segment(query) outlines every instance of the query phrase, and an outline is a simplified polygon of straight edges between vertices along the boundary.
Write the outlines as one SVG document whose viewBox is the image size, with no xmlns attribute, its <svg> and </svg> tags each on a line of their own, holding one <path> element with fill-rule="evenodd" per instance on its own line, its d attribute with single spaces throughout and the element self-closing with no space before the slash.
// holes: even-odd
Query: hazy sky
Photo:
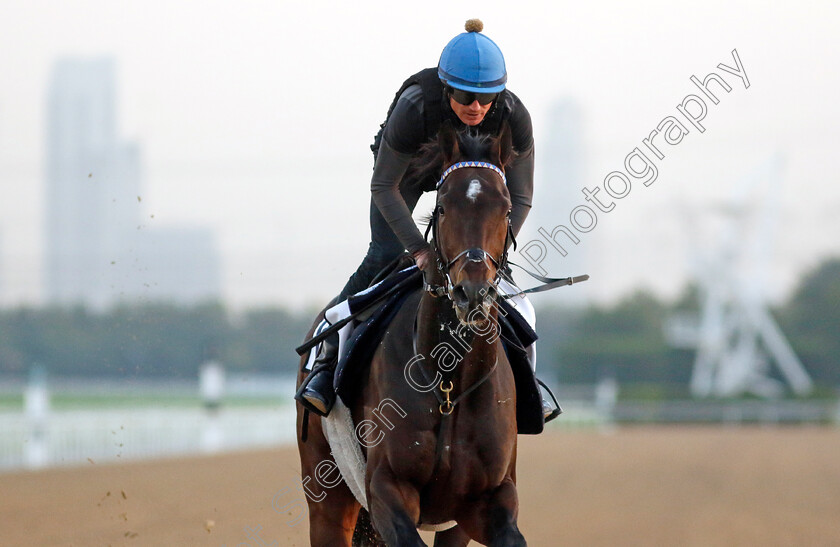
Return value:
<svg viewBox="0 0 840 547">
<path fill-rule="evenodd" d="M 676 107 L 689 93 L 699 93 L 688 78 L 718 71 L 733 89 L 706 113 L 705 132 L 692 131 L 658 163 L 658 178 L 649 188 L 637 183 L 581 242 L 578 252 L 592 281 L 574 290 L 598 300 L 610 299 L 639 284 L 673 295 L 685 281 L 687 262 L 697 244 L 686 233 L 699 233 L 703 207 L 724 205 L 768 159 L 778 155 L 784 168 L 776 186 L 761 178 L 741 200 L 755 209 L 765 198 L 778 203 L 776 238 L 767 271 L 772 296 L 783 297 L 799 274 L 827 255 L 840 253 L 840 177 L 836 163 L 840 131 L 839 12 L 834 2 L 798 2 L 785 9 L 766 2 L 518 2 L 425 2 L 422 6 L 391 2 L 133 2 L 95 1 L 6 1 L 0 13 L 0 290 L 3 303 L 37 302 L 41 295 L 40 278 L 45 106 L 48 76 L 54 61 L 61 56 L 110 56 L 117 60 L 120 133 L 140 144 L 144 161 L 142 208 L 159 225 L 200 224 L 216 228 L 225 257 L 225 297 L 237 305 L 318 304 L 338 291 L 361 259 L 368 242 L 367 214 L 371 157 L 368 146 L 397 87 L 408 74 L 436 63 L 442 48 L 470 16 L 483 18 L 486 33 L 505 51 L 510 86 L 528 106 L 534 122 L 538 158 L 553 153 L 539 146 L 550 130 L 546 117 L 553 100 L 571 96 L 583 108 L 586 186 L 599 186 L 666 116 L 678 116 Z M 569 210 L 585 201 L 580 193 L 575 202 L 538 202 L 534 214 L 546 227 L 568 222 Z M 733 67 L 732 49 L 737 49 L 751 86 L 715 68 L 720 62 Z M 552 274 L 569 275 L 560 260 L 545 263 Z M 538 185 L 563 185 L 538 175 Z M 688 225 L 691 210 L 701 219 Z"/>
</svg>

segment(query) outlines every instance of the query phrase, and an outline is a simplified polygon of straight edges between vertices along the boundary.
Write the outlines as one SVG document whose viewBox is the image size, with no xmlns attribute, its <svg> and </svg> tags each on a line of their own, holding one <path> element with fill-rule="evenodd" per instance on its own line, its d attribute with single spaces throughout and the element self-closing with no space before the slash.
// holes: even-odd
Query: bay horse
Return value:
<svg viewBox="0 0 840 547">
<path fill-rule="evenodd" d="M 465 546 L 472 540 L 490 546 L 523 546 L 527 543 L 517 527 L 518 501 L 515 483 L 517 436 L 515 380 L 497 331 L 496 287 L 512 236 L 510 221 L 511 200 L 504 176 L 504 167 L 513 157 L 509 127 L 505 126 L 496 139 L 459 133 L 445 124 L 436 141 L 426 146 L 420 162 L 442 177 L 438 181 L 436 205 L 429 222 L 437 265 L 424 272 L 425 290 L 409 297 L 393 320 L 375 352 L 360 394 L 348 405 L 355 424 L 388 423 L 377 432 L 365 430 L 367 440 L 378 439 L 378 443 L 360 442 L 366 461 L 364 481 L 370 521 L 387 546 L 424 546 L 417 526 L 454 522 L 456 526 L 436 533 L 434 546 Z M 319 415 L 308 414 L 298 405 L 298 432 L 306 425 L 307 439 L 298 438 L 302 476 L 325 479 L 307 497 L 312 546 L 350 546 L 361 506 L 344 481 L 335 481 L 335 466 Z M 383 402 L 400 409 L 383 420 Z M 306 376 L 301 367 L 298 385 Z"/>
</svg>

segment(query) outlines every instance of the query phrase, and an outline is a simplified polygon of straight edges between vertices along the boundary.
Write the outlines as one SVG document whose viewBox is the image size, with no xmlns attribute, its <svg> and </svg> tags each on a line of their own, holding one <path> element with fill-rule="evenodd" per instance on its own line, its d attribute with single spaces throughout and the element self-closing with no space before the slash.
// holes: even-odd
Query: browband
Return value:
<svg viewBox="0 0 840 547">
<path fill-rule="evenodd" d="M 439 189 L 449 174 L 458 169 L 470 167 L 473 168 L 485 168 L 490 169 L 498 173 L 502 178 L 504 184 L 506 184 L 506 178 L 504 172 L 498 167 L 488 162 L 476 161 L 466 161 L 464 162 L 459 162 L 452 165 L 444 171 L 440 179 L 436 185 L 436 189 Z"/>
</svg>

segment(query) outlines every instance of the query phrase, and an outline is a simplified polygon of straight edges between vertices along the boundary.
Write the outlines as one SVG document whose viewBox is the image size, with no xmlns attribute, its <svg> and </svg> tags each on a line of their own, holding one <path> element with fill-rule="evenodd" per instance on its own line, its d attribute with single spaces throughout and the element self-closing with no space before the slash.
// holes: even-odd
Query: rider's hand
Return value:
<svg viewBox="0 0 840 547">
<path fill-rule="evenodd" d="M 426 247 L 422 249 L 411 254 L 420 270 L 425 270 L 432 262 L 432 253 L 429 247 Z"/>
</svg>

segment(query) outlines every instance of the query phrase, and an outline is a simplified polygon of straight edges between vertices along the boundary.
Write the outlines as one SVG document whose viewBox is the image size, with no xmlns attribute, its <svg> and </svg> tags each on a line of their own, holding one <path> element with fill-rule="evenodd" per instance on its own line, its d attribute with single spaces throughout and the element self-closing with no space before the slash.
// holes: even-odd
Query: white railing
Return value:
<svg viewBox="0 0 840 547">
<path fill-rule="evenodd" d="M 241 398 L 269 397 L 278 404 L 225 406 L 212 410 L 200 406 L 182 407 L 150 407 L 148 402 L 136 408 L 109 407 L 81 410 L 52 408 L 45 384 L 26 383 L 0 378 L 0 395 L 23 393 L 23 406 L 18 409 L 0 410 L 0 472 L 19 469 L 109 463 L 171 456 L 205 454 L 294 443 L 295 437 L 295 410 L 290 394 L 294 392 L 294 378 L 231 376 L 226 380 L 226 393 Z M 103 396 L 135 398 L 171 396 L 173 401 L 182 401 L 199 394 L 199 382 L 122 382 L 55 378 L 49 382 L 56 394 L 97 400 Z M 609 426 L 614 393 L 600 393 L 597 388 L 589 387 L 586 392 L 569 392 L 560 396 L 565 414 L 549 425 L 549 429 L 573 429 Z"/>
<path fill-rule="evenodd" d="M 294 441 L 295 429 L 294 407 L 289 404 L 281 407 L 233 408 L 210 412 L 200 409 L 131 409 L 59 411 L 49 413 L 41 423 L 35 423 L 22 412 L 0 412 L 0 471 L 5 470 L 126 461 L 165 456 L 198 454 L 286 444 Z"/>
<path fill-rule="evenodd" d="M 71 410 L 51 412 L 38 424 L 21 412 L 0 412 L 0 471 L 123 462 L 160 457 L 217 453 L 243 449 L 285 445 L 295 442 L 295 411 L 292 404 L 275 407 L 222 408 L 215 413 L 200 408 Z M 571 402 L 564 405 L 564 414 L 549 425 L 550 429 L 598 428 L 610 423 L 594 405 L 581 402 Z"/>
</svg>

